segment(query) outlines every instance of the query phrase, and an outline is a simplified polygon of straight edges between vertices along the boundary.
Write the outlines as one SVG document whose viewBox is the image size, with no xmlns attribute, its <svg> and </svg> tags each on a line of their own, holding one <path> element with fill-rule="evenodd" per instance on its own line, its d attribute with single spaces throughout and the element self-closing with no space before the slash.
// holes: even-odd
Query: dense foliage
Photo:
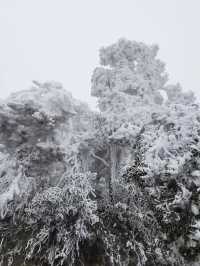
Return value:
<svg viewBox="0 0 200 266">
<path fill-rule="evenodd" d="M 0 266 L 23 265 L 73 265 L 109 266 L 120 265 L 129 266 L 178 265 L 199 265 L 200 255 L 200 123 L 199 107 L 192 92 L 184 93 L 179 85 L 168 85 L 164 63 L 157 59 L 158 47 L 122 39 L 115 44 L 100 50 L 100 60 L 101 66 L 96 68 L 93 73 L 91 94 L 98 99 L 99 112 L 91 111 L 87 105 L 76 100 L 58 83 L 52 82 L 41 83 L 34 81 L 32 89 L 14 94 L 0 104 Z"/>
</svg>

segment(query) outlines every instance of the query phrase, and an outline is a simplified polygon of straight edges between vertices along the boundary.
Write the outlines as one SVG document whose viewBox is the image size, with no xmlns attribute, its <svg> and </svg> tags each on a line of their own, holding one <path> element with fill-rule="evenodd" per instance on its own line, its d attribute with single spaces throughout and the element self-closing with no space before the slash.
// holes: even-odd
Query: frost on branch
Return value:
<svg viewBox="0 0 200 266">
<path fill-rule="evenodd" d="M 164 63 L 157 58 L 158 47 L 154 45 L 149 46 L 142 43 L 121 39 L 116 43 L 100 50 L 100 66 L 95 69 L 92 78 L 91 94 L 97 98 L 99 110 L 93 113 L 86 104 L 76 100 L 56 82 L 41 83 L 34 80 L 34 86 L 29 90 L 16 93 L 0 104 L 0 266 L 39 265 L 43 266 L 54 265 L 116 266 L 125 265 L 143 266 L 158 265 L 168 266 L 191 265 L 199 265 L 200 257 L 200 205 L 199 201 L 200 185 L 200 133 L 199 129 L 200 123 L 199 108 L 193 93 L 183 91 L 179 84 L 175 85 L 168 84 Z"/>
<path fill-rule="evenodd" d="M 1 142 L 2 146 L 1 159 L 0 205 L 2 226 L 0 230 L 2 242 L 2 260 L 5 265 L 11 260 L 18 260 L 21 265 L 25 259 L 29 263 L 55 263 L 72 263 L 78 257 L 80 242 L 88 238 L 90 227 L 97 222 L 98 218 L 95 213 L 97 204 L 94 200 L 95 195 L 92 185 L 95 175 L 88 172 L 81 173 L 83 161 L 83 157 L 79 149 L 81 140 L 85 137 L 89 122 L 86 120 L 90 116 L 90 112 L 85 105 L 74 100 L 59 84 L 51 82 L 42 84 L 34 81 L 35 86 L 29 90 L 14 94 L 2 104 L 1 113 Z M 11 231 L 5 231 L 8 224 L 16 233 L 15 237 L 19 242 L 10 246 L 12 239 Z M 20 256 L 19 249 L 25 256 Z M 55 233 L 58 240 L 55 244 Z M 25 231 L 27 237 L 23 238 Z M 85 116 L 84 121 L 80 118 Z"/>
<path fill-rule="evenodd" d="M 65 122 L 65 137 L 71 132 L 70 123 L 70 119 L 75 113 L 72 102 L 72 98 L 66 91 L 56 84 L 47 83 L 41 84 L 28 90 L 13 94 L 4 102 L 0 105 L 0 125 L 1 131 L 0 135 L 1 147 L 1 212 L 3 216 L 5 215 L 6 205 L 13 200 L 15 196 L 19 197 L 29 192 L 27 189 L 31 190 L 36 189 L 41 189 L 50 183 L 55 182 L 55 178 L 58 178 L 58 173 L 63 173 L 64 167 L 62 163 L 64 151 L 56 140 L 56 131 Z"/>
<path fill-rule="evenodd" d="M 43 191 L 42 193 L 37 193 L 25 211 L 32 221 L 31 225 L 38 224 L 43 225 L 42 229 L 37 233 L 35 240 L 34 238 L 30 239 L 27 247 L 29 251 L 28 255 L 29 261 L 32 257 L 36 260 L 45 255 L 48 259 L 49 263 L 58 263 L 55 265 L 63 265 L 64 262 L 71 266 L 78 257 L 80 247 L 81 243 L 86 240 L 89 240 L 91 232 L 91 226 L 98 222 L 98 218 L 95 213 L 97 208 L 96 202 L 91 200 L 91 195 L 95 196 L 91 184 L 91 176 L 90 172 L 85 174 L 78 174 L 73 177 L 73 179 L 69 179 L 63 188 L 57 187 L 52 187 Z M 41 250 L 38 251 L 38 246 L 41 245 L 41 239 L 37 239 L 44 229 L 47 235 L 42 244 L 48 247 L 45 251 Z M 52 249 L 54 254 L 52 257 Z"/>
</svg>

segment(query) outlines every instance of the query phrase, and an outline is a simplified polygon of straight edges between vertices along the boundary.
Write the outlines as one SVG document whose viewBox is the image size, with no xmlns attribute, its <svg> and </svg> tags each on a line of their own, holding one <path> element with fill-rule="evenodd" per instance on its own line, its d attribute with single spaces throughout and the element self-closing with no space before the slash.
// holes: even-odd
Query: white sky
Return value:
<svg viewBox="0 0 200 266">
<path fill-rule="evenodd" d="M 199 30 L 200 22 L 200 0 L 73 0 L 0 0 L 0 97 L 4 98 L 14 91 L 28 88 L 33 80 L 45 81 L 54 80 L 62 82 L 66 89 L 71 91 L 74 96 L 89 103 L 94 107 L 95 101 L 90 96 L 90 82 L 92 71 L 98 64 L 98 51 L 100 47 L 116 42 L 121 36 L 131 40 L 142 41 L 148 44 L 157 43 L 160 47 L 159 57 L 166 63 L 171 82 L 180 82 L 185 90 L 192 89 L 200 96 L 200 34 Z"/>
</svg>

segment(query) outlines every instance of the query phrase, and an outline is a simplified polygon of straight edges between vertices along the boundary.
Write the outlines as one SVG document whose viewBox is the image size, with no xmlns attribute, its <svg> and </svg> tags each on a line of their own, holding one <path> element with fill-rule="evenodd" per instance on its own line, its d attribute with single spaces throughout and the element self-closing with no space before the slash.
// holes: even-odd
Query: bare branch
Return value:
<svg viewBox="0 0 200 266">
<path fill-rule="evenodd" d="M 109 168 L 110 167 L 108 163 L 102 158 L 94 154 L 94 152 L 90 152 L 91 155 L 95 158 L 101 161 L 105 166 Z"/>
</svg>

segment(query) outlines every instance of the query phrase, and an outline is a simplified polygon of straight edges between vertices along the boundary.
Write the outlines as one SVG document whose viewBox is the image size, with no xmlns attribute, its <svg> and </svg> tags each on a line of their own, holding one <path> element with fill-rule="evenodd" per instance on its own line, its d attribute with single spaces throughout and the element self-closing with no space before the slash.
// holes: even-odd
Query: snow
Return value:
<svg viewBox="0 0 200 266">
<path fill-rule="evenodd" d="M 18 175 L 18 176 L 14 178 L 14 179 L 9 186 L 6 191 L 1 194 L 0 195 L 0 217 L 3 218 L 6 214 L 6 209 L 7 203 L 13 199 L 15 195 L 19 195 L 20 193 L 19 183 L 21 176 L 22 175 Z"/>
<path fill-rule="evenodd" d="M 23 105 L 29 105 L 33 108 L 37 110 L 41 113 L 43 112 L 44 113 L 51 117 L 52 116 L 62 116 L 63 112 L 71 114 L 75 114 L 75 110 L 73 108 L 73 101 L 72 97 L 70 93 L 63 89 L 61 85 L 59 86 L 55 84 L 53 83 L 55 82 L 49 82 L 42 84 L 38 83 L 38 86 L 33 86 L 31 89 L 11 94 L 11 96 L 7 99 L 7 103 L 8 105 L 12 104 L 25 106 Z M 37 115 L 39 114 L 34 114 Z"/>
<path fill-rule="evenodd" d="M 0 123 L 2 130 L 0 136 L 2 153 L 0 155 L 0 217 L 5 218 L 11 201 L 17 204 L 23 202 L 25 194 L 32 197 L 25 212 L 33 220 L 41 219 L 47 228 L 54 214 L 57 220 L 76 216 L 76 220 L 70 228 L 73 232 L 73 239 L 71 232 L 59 233 L 65 240 L 63 250 L 59 253 L 61 257 L 68 256 L 73 249 L 79 248 L 79 242 L 90 237 L 89 228 L 97 223 L 101 222 L 97 213 L 99 200 L 94 196 L 98 187 L 100 196 L 106 210 L 115 212 L 122 223 L 127 219 L 123 214 L 133 211 L 134 224 L 140 229 L 147 228 L 143 223 L 146 212 L 146 202 L 136 202 L 144 198 L 144 192 L 132 182 L 127 185 L 122 175 L 129 166 L 145 172 L 143 181 L 152 184 L 156 183 L 156 177 L 163 178 L 168 176 L 181 179 L 186 173 L 196 185 L 200 186 L 199 180 L 200 174 L 199 165 L 193 171 L 187 167 L 188 162 L 194 160 L 193 151 L 200 151 L 199 124 L 199 108 L 193 105 L 193 95 L 183 92 L 179 85 L 166 85 L 167 77 L 164 65 L 157 57 L 157 46 L 151 46 L 122 39 L 114 45 L 101 49 L 100 54 L 101 67 L 95 68 L 92 79 L 92 95 L 98 98 L 99 114 L 91 112 L 87 105 L 73 99 L 70 93 L 63 89 L 61 83 L 51 82 L 42 83 L 35 81 L 31 89 L 13 94 L 0 105 Z M 199 207 L 197 203 L 192 201 L 192 193 L 189 188 L 182 184 L 177 184 L 178 188 L 171 201 L 171 205 L 180 205 L 183 211 L 186 205 L 191 204 L 191 212 L 196 219 L 199 214 Z M 145 264 L 148 259 L 147 254 L 142 243 L 130 239 L 125 242 L 126 248 L 134 248 L 141 265 Z M 200 241 L 200 221 L 191 226 L 193 240 Z M 152 198 L 162 194 L 162 188 L 149 186 L 148 195 Z M 47 229 L 43 228 L 36 236 L 40 239 L 35 242 L 36 246 L 41 244 L 48 234 Z M 170 204 L 166 203 L 165 221 L 169 221 L 167 216 L 170 211 Z M 111 256 L 113 263 L 120 260 L 120 255 L 115 256 L 114 251 Z M 158 256 L 162 256 L 162 248 L 155 248 L 155 252 Z M 127 198 L 132 201 L 129 207 L 127 203 Z M 117 221 L 112 224 L 117 229 Z M 176 212 L 177 221 L 181 219 Z M 156 237 L 152 241 L 159 242 Z M 126 190 L 132 186 L 133 190 Z"/>
</svg>

